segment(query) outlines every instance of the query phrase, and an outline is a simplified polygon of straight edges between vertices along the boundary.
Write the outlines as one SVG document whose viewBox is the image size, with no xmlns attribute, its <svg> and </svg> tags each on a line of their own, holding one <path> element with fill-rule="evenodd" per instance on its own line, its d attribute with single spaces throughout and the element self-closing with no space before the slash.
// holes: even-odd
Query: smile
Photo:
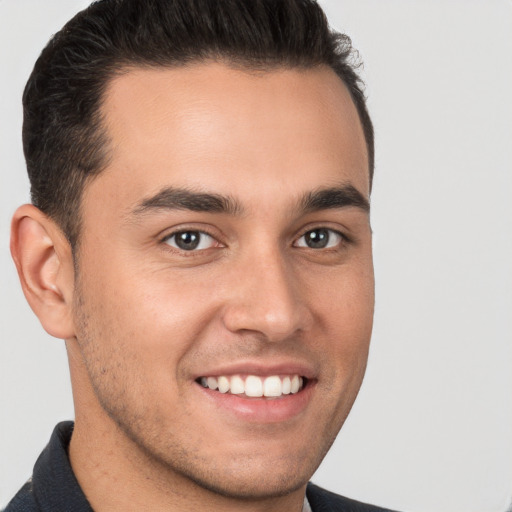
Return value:
<svg viewBox="0 0 512 512">
<path fill-rule="evenodd" d="M 241 375 L 225 376 L 203 376 L 196 381 L 205 388 L 223 393 L 239 395 L 244 395 L 247 397 L 269 397 L 276 398 L 284 395 L 295 394 L 302 390 L 307 379 L 295 374 L 293 375 L 280 376 L 276 375 L 264 377 L 260 377 L 255 375 L 247 375 L 244 379 Z"/>
</svg>

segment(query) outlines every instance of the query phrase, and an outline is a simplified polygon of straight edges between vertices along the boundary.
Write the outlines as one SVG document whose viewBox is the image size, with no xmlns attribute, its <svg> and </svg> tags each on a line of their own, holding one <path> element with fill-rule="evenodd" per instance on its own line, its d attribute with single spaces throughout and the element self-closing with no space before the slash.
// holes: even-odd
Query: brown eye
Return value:
<svg viewBox="0 0 512 512">
<path fill-rule="evenodd" d="M 301 247 L 305 247 L 313 249 L 322 249 L 335 247 L 341 242 L 342 238 L 341 234 L 333 230 L 325 228 L 319 228 L 308 231 L 298 239 L 296 246 Z"/>
</svg>

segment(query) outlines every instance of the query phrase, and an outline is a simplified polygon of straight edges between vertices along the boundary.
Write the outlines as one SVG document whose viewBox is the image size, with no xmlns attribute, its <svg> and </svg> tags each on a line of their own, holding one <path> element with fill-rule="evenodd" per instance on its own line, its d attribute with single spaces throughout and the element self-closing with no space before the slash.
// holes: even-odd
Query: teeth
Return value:
<svg viewBox="0 0 512 512">
<path fill-rule="evenodd" d="M 245 389 L 244 382 L 241 378 L 240 376 L 233 376 L 231 379 L 231 387 L 230 392 L 233 394 L 243 394 L 245 393 Z"/>
<path fill-rule="evenodd" d="M 247 376 L 244 381 L 242 377 L 238 375 L 229 377 L 225 376 L 211 377 L 202 377 L 200 380 L 201 385 L 212 390 L 217 390 L 222 393 L 228 393 L 241 395 L 244 394 L 248 397 L 279 397 L 283 395 L 294 394 L 303 388 L 304 383 L 304 379 L 298 375 L 287 376 L 283 377 L 275 376 L 269 376 L 265 378 L 252 375 Z"/>
<path fill-rule="evenodd" d="M 291 380 L 291 392 L 292 394 L 298 392 L 300 385 L 299 377 L 295 375 Z"/>
<path fill-rule="evenodd" d="M 218 389 L 221 393 L 225 393 L 229 390 L 230 386 L 230 383 L 227 377 L 221 376 L 218 379 Z"/>
<path fill-rule="evenodd" d="M 263 384 L 261 378 L 254 376 L 247 376 L 245 383 L 245 392 L 246 396 L 253 397 L 259 397 L 263 396 Z"/>
<path fill-rule="evenodd" d="M 286 377 L 283 379 L 282 388 L 282 393 L 286 395 L 291 393 L 291 381 L 290 377 Z"/>
<path fill-rule="evenodd" d="M 207 385 L 210 389 L 214 390 L 217 389 L 217 379 L 214 377 L 208 377 L 207 380 Z"/>
<path fill-rule="evenodd" d="M 281 379 L 275 375 L 271 377 L 267 377 L 264 381 L 263 386 L 264 390 L 263 392 L 264 396 L 269 397 L 276 397 L 281 396 L 282 392 L 282 388 Z"/>
</svg>

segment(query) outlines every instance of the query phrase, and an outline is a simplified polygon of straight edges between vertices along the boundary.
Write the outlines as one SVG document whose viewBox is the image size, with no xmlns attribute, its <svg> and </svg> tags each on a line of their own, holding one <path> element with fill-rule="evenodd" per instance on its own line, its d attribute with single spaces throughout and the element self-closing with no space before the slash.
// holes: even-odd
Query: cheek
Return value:
<svg viewBox="0 0 512 512">
<path fill-rule="evenodd" d="M 191 349 L 204 334 L 214 314 L 211 286 L 195 286 L 180 277 L 172 276 L 167 272 L 121 272 L 117 269 L 103 267 L 103 279 L 88 280 L 82 292 L 84 304 L 82 310 L 88 321 L 82 323 L 91 346 L 87 355 L 93 362 L 98 379 L 107 379 L 113 374 L 118 381 L 129 385 L 130 389 L 139 387 L 139 392 L 158 393 L 164 402 L 166 394 L 175 393 L 180 384 L 179 377 Z M 110 371 L 104 372 L 101 367 L 108 367 Z"/>
<path fill-rule="evenodd" d="M 111 294 L 112 290 L 102 292 L 90 290 L 83 290 L 81 307 L 77 314 L 77 338 L 92 388 L 97 400 L 105 411 L 126 425 L 136 426 L 145 424 L 145 418 L 152 418 L 155 422 L 158 415 L 162 415 L 164 410 L 172 410 L 172 400 L 178 393 L 176 382 L 173 378 L 180 346 L 176 339 L 169 335 L 169 327 L 166 332 L 161 329 L 162 322 L 155 322 L 156 308 L 144 303 L 143 296 L 133 293 L 127 297 L 125 293 Z"/>
<path fill-rule="evenodd" d="M 374 277 L 371 262 L 367 261 L 362 264 L 344 268 L 343 266 L 317 278 L 309 284 L 311 299 L 311 304 L 315 307 L 317 315 L 322 319 L 321 323 L 330 331 L 344 333 L 356 343 L 360 339 L 367 339 L 371 333 L 374 309 Z"/>
<path fill-rule="evenodd" d="M 346 391 L 353 390 L 357 392 L 365 371 L 373 323 L 374 303 L 374 284 L 372 267 L 369 263 L 361 267 L 356 267 L 349 270 L 341 268 L 326 279 L 322 291 L 318 285 L 314 296 L 315 312 L 318 320 L 317 324 L 327 335 L 323 349 L 332 361 L 332 381 L 338 387 L 342 386 Z"/>
</svg>

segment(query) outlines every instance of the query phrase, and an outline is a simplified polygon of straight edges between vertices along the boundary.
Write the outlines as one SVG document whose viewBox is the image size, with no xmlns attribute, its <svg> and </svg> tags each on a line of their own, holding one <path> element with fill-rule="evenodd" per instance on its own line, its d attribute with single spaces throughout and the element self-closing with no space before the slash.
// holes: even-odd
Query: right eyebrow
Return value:
<svg viewBox="0 0 512 512">
<path fill-rule="evenodd" d="M 131 211 L 136 216 L 142 215 L 157 210 L 188 210 L 197 212 L 220 213 L 225 213 L 231 215 L 240 215 L 243 210 L 242 206 L 232 197 L 217 194 L 198 192 L 184 188 L 178 188 L 166 187 L 153 196 L 145 199 Z"/>
</svg>

